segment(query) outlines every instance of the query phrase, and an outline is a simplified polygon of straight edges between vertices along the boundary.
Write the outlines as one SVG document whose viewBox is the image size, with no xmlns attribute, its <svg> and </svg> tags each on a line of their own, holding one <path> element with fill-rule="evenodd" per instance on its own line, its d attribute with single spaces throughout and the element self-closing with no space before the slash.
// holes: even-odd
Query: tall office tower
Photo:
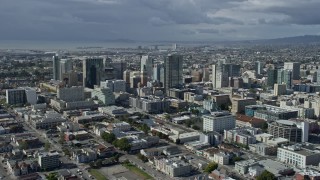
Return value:
<svg viewBox="0 0 320 180">
<path fill-rule="evenodd" d="M 255 64 L 254 71 L 255 69 L 255 74 L 256 76 L 262 74 L 263 65 L 260 61 L 256 61 Z"/>
<path fill-rule="evenodd" d="M 317 71 L 317 79 L 316 77 L 317 81 L 317 84 L 320 84 L 320 66 L 319 69 Z"/>
<path fill-rule="evenodd" d="M 163 65 L 160 69 L 160 82 L 162 85 L 163 87 L 164 85 L 165 74 L 163 73 L 165 73 L 165 69 Z"/>
<path fill-rule="evenodd" d="M 164 88 L 167 94 L 168 94 L 169 89 L 172 88 L 178 87 L 183 84 L 183 67 L 182 69 L 183 61 L 183 57 L 182 55 L 174 54 L 170 54 L 165 58 L 164 65 Z"/>
<path fill-rule="evenodd" d="M 240 72 L 241 66 L 237 64 L 228 63 L 224 63 L 223 65 L 222 63 L 222 70 L 226 73 L 228 77 L 238 77 L 240 76 Z"/>
<path fill-rule="evenodd" d="M 147 86 L 147 84 L 149 76 L 148 76 L 146 71 L 142 71 L 140 77 L 141 77 L 141 81 L 140 84 L 141 82 L 140 86 L 142 87 Z"/>
<path fill-rule="evenodd" d="M 151 80 L 153 75 L 153 66 L 154 60 L 148 56 L 147 55 L 145 56 L 141 56 L 140 63 L 140 71 L 142 72 L 146 72 L 147 78 L 148 76 L 148 80 Z"/>
<path fill-rule="evenodd" d="M 300 63 L 296 62 L 285 62 L 284 65 L 284 69 L 287 70 L 291 70 L 292 72 L 292 80 L 300 80 Z"/>
<path fill-rule="evenodd" d="M 70 73 L 68 72 L 72 71 L 73 67 L 72 60 L 70 59 L 61 59 L 60 62 L 60 80 L 63 81 L 64 79 L 63 80 L 63 75 L 66 73 Z"/>
<path fill-rule="evenodd" d="M 286 95 L 286 91 L 287 87 L 286 84 L 274 84 L 274 94 L 275 96 Z"/>
<path fill-rule="evenodd" d="M 267 69 L 267 78 L 268 76 L 267 80 L 267 84 L 269 87 L 273 87 L 275 83 L 277 83 L 278 74 L 278 70 L 271 67 Z"/>
<path fill-rule="evenodd" d="M 93 85 L 99 85 L 99 84 L 101 80 L 101 74 L 103 70 L 103 58 L 88 58 L 83 61 L 83 84 L 85 87 L 92 88 L 95 86 Z"/>
<path fill-rule="evenodd" d="M 7 89 L 6 92 L 6 103 L 10 105 L 21 104 L 25 104 L 27 101 L 26 93 L 24 89 Z"/>
<path fill-rule="evenodd" d="M 205 68 L 204 67 L 203 72 L 202 82 L 208 82 L 209 80 L 210 73 L 209 72 L 209 68 Z"/>
<path fill-rule="evenodd" d="M 122 79 L 128 83 L 130 83 L 130 70 L 127 70 L 123 72 L 123 78 Z"/>
<path fill-rule="evenodd" d="M 163 69 L 163 64 L 155 64 L 153 67 L 153 81 L 157 81 L 160 82 L 161 70 L 162 67 Z"/>
<path fill-rule="evenodd" d="M 57 53 L 56 55 L 52 57 L 53 65 L 53 79 L 56 80 L 60 80 L 60 61 L 59 56 Z"/>
<path fill-rule="evenodd" d="M 277 83 L 280 84 L 285 84 L 287 85 L 287 89 L 291 89 L 292 87 L 292 73 L 294 73 L 290 70 L 279 69 L 277 75 Z"/>
<path fill-rule="evenodd" d="M 217 64 L 212 65 L 212 80 L 213 88 L 217 88 L 228 87 L 229 83 L 229 79 L 228 72 L 225 70 L 224 65 L 220 60 Z"/>
<path fill-rule="evenodd" d="M 123 77 L 123 73 L 127 68 L 127 63 L 122 61 L 116 61 L 112 62 L 108 65 L 111 65 L 109 66 L 113 68 L 114 78 L 115 79 L 122 79 Z"/>
<path fill-rule="evenodd" d="M 65 87 L 79 86 L 78 85 L 78 73 L 74 71 L 70 71 L 67 73 L 63 73 L 61 78 Z"/>
</svg>

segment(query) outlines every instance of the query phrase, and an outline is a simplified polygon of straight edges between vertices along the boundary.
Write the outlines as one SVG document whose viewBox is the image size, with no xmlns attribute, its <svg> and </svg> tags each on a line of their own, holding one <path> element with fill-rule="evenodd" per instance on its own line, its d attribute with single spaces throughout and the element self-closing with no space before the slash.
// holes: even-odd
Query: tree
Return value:
<svg viewBox="0 0 320 180">
<path fill-rule="evenodd" d="M 45 144 L 44 149 L 45 147 L 45 151 L 49 151 L 51 147 L 51 144 L 47 141 Z"/>
<path fill-rule="evenodd" d="M 262 174 L 256 177 L 256 180 L 276 180 L 277 179 L 274 174 L 270 173 L 270 172 L 265 170 L 265 171 L 262 172 Z"/>
<path fill-rule="evenodd" d="M 29 147 L 28 143 L 24 141 L 23 141 L 19 144 L 19 148 L 22 150 L 23 149 L 28 149 Z"/>
<path fill-rule="evenodd" d="M 63 144 L 65 141 L 65 136 L 63 132 L 62 131 L 59 135 L 59 141 L 57 141 L 61 144 Z"/>
<path fill-rule="evenodd" d="M 194 125 L 191 127 L 195 130 L 200 130 L 200 127 L 196 125 Z"/>
<path fill-rule="evenodd" d="M 146 134 L 148 134 L 148 133 L 150 129 L 148 125 L 144 124 L 141 126 L 140 125 L 140 129 Z"/>
<path fill-rule="evenodd" d="M 139 153 L 138 155 L 137 153 L 137 157 L 144 162 L 148 162 L 148 158 L 145 156 Z"/>
<path fill-rule="evenodd" d="M 56 173 L 49 173 L 46 178 L 48 179 L 46 180 L 58 180 L 57 175 Z"/>
<path fill-rule="evenodd" d="M 266 130 L 267 132 L 268 127 L 268 123 L 266 122 L 265 121 L 262 125 L 261 129 L 265 132 Z"/>
<path fill-rule="evenodd" d="M 104 134 L 103 132 L 101 136 L 102 138 L 102 139 L 109 143 L 111 143 L 116 140 L 116 138 L 115 134 L 111 133 L 104 132 Z"/>
<path fill-rule="evenodd" d="M 218 164 L 214 162 L 209 163 L 206 167 L 205 166 L 204 172 L 210 173 L 216 169 L 218 168 Z"/>
<path fill-rule="evenodd" d="M 125 151 L 129 151 L 131 148 L 131 144 L 130 146 L 129 142 L 127 138 L 121 138 L 119 141 L 118 139 L 113 142 L 113 145 L 121 150 Z"/>
<path fill-rule="evenodd" d="M 172 117 L 168 114 L 164 115 L 164 117 L 166 120 L 170 120 L 171 118 Z"/>
<path fill-rule="evenodd" d="M 186 121 L 185 124 L 187 127 L 191 127 L 191 126 L 193 123 L 194 122 L 190 119 Z"/>
</svg>

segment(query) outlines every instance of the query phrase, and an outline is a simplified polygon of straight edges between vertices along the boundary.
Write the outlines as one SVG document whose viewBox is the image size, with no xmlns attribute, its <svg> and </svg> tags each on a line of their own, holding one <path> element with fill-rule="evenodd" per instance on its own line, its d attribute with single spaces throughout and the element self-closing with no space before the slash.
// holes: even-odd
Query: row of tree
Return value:
<svg viewBox="0 0 320 180">
<path fill-rule="evenodd" d="M 131 147 L 127 138 L 116 139 L 116 137 L 113 133 L 109 133 L 106 132 L 102 133 L 101 138 L 105 141 L 109 143 L 112 143 L 113 145 L 121 150 L 126 151 L 130 151 Z"/>
</svg>

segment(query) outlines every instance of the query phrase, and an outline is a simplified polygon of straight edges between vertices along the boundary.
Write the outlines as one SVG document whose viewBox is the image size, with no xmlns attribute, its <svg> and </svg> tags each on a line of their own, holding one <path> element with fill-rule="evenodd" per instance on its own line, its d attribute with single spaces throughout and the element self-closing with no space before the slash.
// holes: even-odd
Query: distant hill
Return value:
<svg viewBox="0 0 320 180">
<path fill-rule="evenodd" d="M 289 44 L 300 43 L 304 44 L 315 43 L 320 43 L 320 36 L 316 35 L 306 35 L 302 36 L 288 37 L 272 39 L 260 40 L 256 40 L 254 41 L 259 42 L 282 44 Z"/>
</svg>

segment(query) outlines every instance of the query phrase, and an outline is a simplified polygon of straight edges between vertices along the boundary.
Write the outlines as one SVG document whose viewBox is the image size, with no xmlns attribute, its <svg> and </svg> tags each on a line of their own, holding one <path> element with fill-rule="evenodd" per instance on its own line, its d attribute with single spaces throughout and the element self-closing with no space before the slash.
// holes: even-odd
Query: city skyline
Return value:
<svg viewBox="0 0 320 180">
<path fill-rule="evenodd" d="M 288 2 L 284 0 L 279 1 L 273 0 L 267 2 L 260 0 L 233 0 L 223 1 L 201 0 L 175 1 L 165 0 L 155 1 L 139 0 L 135 1 L 123 0 L 69 0 L 65 1 L 33 0 L 27 2 L 21 1 L 20 3 L 6 0 L 1 3 L 0 12 L 0 22 L 2 26 L 0 33 L 0 40 L 61 40 L 67 41 L 80 40 L 87 41 L 122 39 L 130 39 L 138 41 L 210 41 L 233 40 L 244 40 L 265 39 L 306 35 L 319 35 L 320 20 L 317 16 L 320 3 L 315 0 L 301 1 L 296 0 Z"/>
</svg>

